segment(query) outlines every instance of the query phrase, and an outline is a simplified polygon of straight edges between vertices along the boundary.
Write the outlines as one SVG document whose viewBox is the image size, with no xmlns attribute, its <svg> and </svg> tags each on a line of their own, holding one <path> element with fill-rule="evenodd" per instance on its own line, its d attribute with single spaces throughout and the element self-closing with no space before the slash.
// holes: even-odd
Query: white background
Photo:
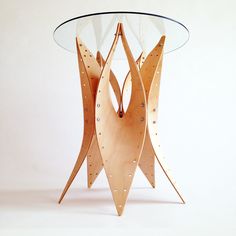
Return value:
<svg viewBox="0 0 236 236">
<path fill-rule="evenodd" d="M 0 235 L 50 235 L 54 234 L 63 235 L 70 232 L 80 235 L 110 235 L 123 234 L 127 235 L 148 233 L 152 235 L 236 235 L 236 175 L 235 171 L 236 161 L 235 143 L 236 139 L 236 114 L 235 110 L 236 96 L 236 67 L 235 63 L 236 43 L 236 4 L 234 0 L 167 0 L 163 1 L 155 0 L 98 0 L 37 1 L 33 0 L 0 0 Z M 179 204 L 178 198 L 158 167 L 156 176 L 157 188 L 153 190 L 140 172 L 136 174 L 123 217 L 117 217 L 115 209 L 104 173 L 99 176 L 92 190 L 86 190 L 86 170 L 85 165 L 78 175 L 61 206 L 56 203 L 75 161 L 80 148 L 83 126 L 81 95 L 76 56 L 61 49 L 53 41 L 52 34 L 55 27 L 63 21 L 81 14 L 111 10 L 145 11 L 168 16 L 182 22 L 189 28 L 191 35 L 190 40 L 186 46 L 176 52 L 166 55 L 164 62 L 160 99 L 159 122 L 160 140 L 168 161 L 186 199 L 187 205 Z"/>
</svg>

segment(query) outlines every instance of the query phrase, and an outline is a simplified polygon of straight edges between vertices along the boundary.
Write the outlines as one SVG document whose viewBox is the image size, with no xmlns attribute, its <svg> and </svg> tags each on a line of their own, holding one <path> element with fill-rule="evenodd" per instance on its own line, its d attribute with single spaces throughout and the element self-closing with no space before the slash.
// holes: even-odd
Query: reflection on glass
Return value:
<svg viewBox="0 0 236 236">
<path fill-rule="evenodd" d="M 100 13 L 77 17 L 63 23 L 57 27 L 54 33 L 54 39 L 60 46 L 72 52 L 76 52 L 75 41 L 76 36 L 79 36 L 80 38 L 95 55 L 98 50 L 104 55 L 108 54 L 110 46 L 114 38 L 114 34 L 118 23 L 122 22 L 125 30 L 127 39 L 129 43 L 131 50 L 136 58 L 142 51 L 147 54 L 157 43 L 162 35 L 166 35 L 165 54 L 181 47 L 188 41 L 189 35 L 188 29 L 182 24 L 174 20 L 162 16 L 145 13 L 119 12 L 107 12 L 105 13 Z"/>
</svg>

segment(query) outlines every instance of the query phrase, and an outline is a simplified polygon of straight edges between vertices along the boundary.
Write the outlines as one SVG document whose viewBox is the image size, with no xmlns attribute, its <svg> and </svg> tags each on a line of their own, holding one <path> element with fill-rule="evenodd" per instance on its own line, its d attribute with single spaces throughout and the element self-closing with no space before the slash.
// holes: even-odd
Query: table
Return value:
<svg viewBox="0 0 236 236">
<path fill-rule="evenodd" d="M 62 23 L 54 30 L 54 38 L 57 44 L 69 51 L 77 53 L 83 102 L 84 130 L 81 149 L 71 174 L 59 200 L 61 202 L 86 158 L 87 162 L 88 188 L 90 188 L 104 167 L 118 215 L 122 215 L 135 172 L 138 165 L 154 189 L 155 185 L 155 174 L 154 165 L 155 157 L 183 204 L 185 202 L 165 162 L 158 139 L 157 118 L 159 92 L 163 55 L 182 47 L 189 40 L 189 31 L 183 24 L 170 18 L 154 14 L 138 12 L 100 12 L 76 17 Z M 129 69 L 121 87 L 112 68 L 112 64 L 120 60 L 127 61 Z"/>
</svg>

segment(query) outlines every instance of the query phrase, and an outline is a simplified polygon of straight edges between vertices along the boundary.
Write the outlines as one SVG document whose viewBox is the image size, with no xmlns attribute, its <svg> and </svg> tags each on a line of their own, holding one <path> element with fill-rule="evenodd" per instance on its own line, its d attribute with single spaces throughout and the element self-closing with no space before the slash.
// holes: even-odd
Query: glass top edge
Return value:
<svg viewBox="0 0 236 236">
<path fill-rule="evenodd" d="M 59 28 L 63 25 L 71 21 L 82 18 L 94 16 L 110 14 L 134 14 L 145 15 L 150 16 L 157 17 L 172 21 L 180 25 L 185 28 L 189 35 L 190 33 L 187 27 L 182 23 L 169 17 L 168 17 L 161 15 L 152 13 L 144 12 L 126 11 L 111 11 L 109 12 L 100 12 L 87 14 L 75 17 L 72 18 L 65 21 L 56 27 L 53 33 L 54 35 L 58 28 Z"/>
<path fill-rule="evenodd" d="M 53 38 L 57 45 L 59 46 L 68 52 L 73 53 L 75 53 L 75 51 L 69 49 L 63 45 L 58 42 L 55 37 L 56 32 L 59 28 L 68 23 L 76 20 L 81 19 L 88 17 L 98 16 L 100 15 L 119 14 L 124 14 L 141 15 L 155 17 L 164 19 L 168 21 L 173 22 L 179 25 L 185 29 L 187 33 L 187 37 L 185 41 L 180 45 L 178 47 L 164 52 L 164 54 L 168 54 L 177 50 L 183 47 L 189 41 L 190 37 L 190 32 L 188 28 L 182 23 L 177 20 L 174 19 L 169 17 L 153 13 L 149 12 L 128 11 L 127 11 L 109 11 L 105 12 L 96 12 L 88 14 L 80 15 L 69 19 L 63 22 L 59 25 L 57 26 L 53 32 Z"/>
</svg>

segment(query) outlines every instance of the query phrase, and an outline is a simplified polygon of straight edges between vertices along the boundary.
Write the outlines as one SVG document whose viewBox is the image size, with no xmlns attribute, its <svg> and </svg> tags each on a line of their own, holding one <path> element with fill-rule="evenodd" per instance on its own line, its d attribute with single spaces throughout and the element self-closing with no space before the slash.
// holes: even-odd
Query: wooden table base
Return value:
<svg viewBox="0 0 236 236">
<path fill-rule="evenodd" d="M 81 149 L 78 157 L 69 179 L 60 198 L 59 204 L 63 198 L 78 172 L 86 157 L 87 157 L 88 185 L 90 188 L 102 169 L 104 167 L 118 214 L 121 215 L 123 211 L 137 166 L 139 166 L 151 185 L 155 188 L 155 181 L 154 164 L 155 156 L 164 173 L 184 204 L 184 200 L 177 188 L 176 184 L 164 162 L 157 137 L 157 111 L 163 53 L 163 49 L 165 41 L 165 36 L 162 36 L 158 43 L 146 58 L 142 53 L 137 61 L 134 60 L 126 39 L 122 23 L 118 23 L 115 37 L 106 61 L 103 58 L 99 51 L 96 60 L 90 51 L 77 36 L 76 41 L 79 66 L 83 101 L 84 117 L 84 131 Z M 116 46 L 119 38 L 121 38 L 130 69 L 121 91 L 118 83 L 114 74 L 111 70 L 111 64 Z M 109 88 L 111 84 L 119 107 L 118 111 L 115 110 L 111 100 Z M 131 98 L 126 112 L 123 105 L 123 99 L 131 88 Z"/>
</svg>

